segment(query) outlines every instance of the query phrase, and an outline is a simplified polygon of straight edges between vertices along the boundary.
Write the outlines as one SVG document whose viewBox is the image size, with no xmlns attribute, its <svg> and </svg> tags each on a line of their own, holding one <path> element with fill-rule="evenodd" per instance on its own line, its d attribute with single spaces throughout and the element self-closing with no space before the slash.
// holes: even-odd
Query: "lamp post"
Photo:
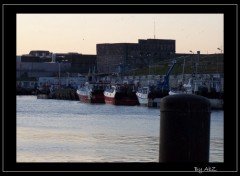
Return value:
<svg viewBox="0 0 240 176">
<path fill-rule="evenodd" d="M 195 76 L 197 73 L 197 66 L 196 57 L 195 59 L 195 63 L 194 61 L 195 65 L 194 63 L 195 67 Z M 195 56 L 193 51 L 190 50 L 190 51 L 193 55 L 193 58 Z M 192 62 L 192 61 L 191 60 L 191 62 Z"/>
<path fill-rule="evenodd" d="M 221 51 L 221 55 L 223 50 L 220 48 L 216 48 Z"/>
<path fill-rule="evenodd" d="M 200 55 L 200 51 L 197 51 L 197 55 L 198 59 L 196 63 L 196 75 L 197 73 L 197 69 L 199 65 L 200 67 L 199 61 Z"/>
<path fill-rule="evenodd" d="M 185 63 L 185 57 L 184 59 L 183 67 L 182 76 L 182 84 L 184 81 L 184 75 Z"/>
<path fill-rule="evenodd" d="M 192 61 L 193 57 L 191 57 L 191 69 L 192 71 L 193 62 Z M 194 56 L 194 52 L 190 50 L 189 52 L 193 54 Z"/>
<path fill-rule="evenodd" d="M 219 54 L 217 57 L 217 74 L 218 72 L 218 60 Z M 221 55 L 223 50 L 220 48 L 216 48 L 221 51 Z"/>
</svg>

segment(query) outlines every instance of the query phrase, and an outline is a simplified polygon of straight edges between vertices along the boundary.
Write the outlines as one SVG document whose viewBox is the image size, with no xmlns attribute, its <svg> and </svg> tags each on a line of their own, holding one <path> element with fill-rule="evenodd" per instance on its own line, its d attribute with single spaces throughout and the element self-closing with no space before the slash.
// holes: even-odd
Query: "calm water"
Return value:
<svg viewBox="0 0 240 176">
<path fill-rule="evenodd" d="M 36 96 L 17 96 L 17 162 L 158 162 L 159 144 L 160 110 L 151 108 L 136 106 L 132 107 L 127 106 L 99 105 L 85 104 L 78 101 L 56 100 L 51 100 L 37 99 Z M 212 111 L 211 116 L 210 153 L 210 162 L 223 162 L 223 111 Z"/>
</svg>

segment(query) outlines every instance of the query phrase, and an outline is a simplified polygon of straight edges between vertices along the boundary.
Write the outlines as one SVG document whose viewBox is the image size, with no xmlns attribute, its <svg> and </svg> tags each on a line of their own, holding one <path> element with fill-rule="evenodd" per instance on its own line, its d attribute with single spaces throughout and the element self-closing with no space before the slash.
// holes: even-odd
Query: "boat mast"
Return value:
<svg viewBox="0 0 240 176">
<path fill-rule="evenodd" d="M 182 84 L 184 80 L 184 74 L 185 62 L 185 57 L 184 60 L 183 66 L 182 77 Z"/>
</svg>

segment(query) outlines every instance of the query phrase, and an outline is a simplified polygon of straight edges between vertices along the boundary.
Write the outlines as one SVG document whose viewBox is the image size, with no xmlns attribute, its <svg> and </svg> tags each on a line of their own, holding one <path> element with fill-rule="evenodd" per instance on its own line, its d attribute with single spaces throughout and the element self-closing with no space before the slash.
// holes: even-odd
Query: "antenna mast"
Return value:
<svg viewBox="0 0 240 176">
<path fill-rule="evenodd" d="M 154 40 L 155 38 L 155 18 L 154 20 Z"/>
</svg>

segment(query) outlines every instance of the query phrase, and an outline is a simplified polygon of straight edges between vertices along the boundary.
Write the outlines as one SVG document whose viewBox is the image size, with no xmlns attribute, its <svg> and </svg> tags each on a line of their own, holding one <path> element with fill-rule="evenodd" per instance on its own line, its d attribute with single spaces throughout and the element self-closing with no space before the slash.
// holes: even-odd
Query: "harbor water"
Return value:
<svg viewBox="0 0 240 176">
<path fill-rule="evenodd" d="M 106 104 L 88 104 L 76 101 L 45 99 L 39 99 L 35 96 L 16 96 L 17 102 L 17 162 L 159 162 L 159 147 L 160 109 L 137 106 L 117 106 Z M 223 148 L 224 138 L 223 140 L 224 123 L 223 110 L 212 110 L 211 115 L 210 148 L 209 162 L 224 162 L 223 154 Z"/>
</svg>

